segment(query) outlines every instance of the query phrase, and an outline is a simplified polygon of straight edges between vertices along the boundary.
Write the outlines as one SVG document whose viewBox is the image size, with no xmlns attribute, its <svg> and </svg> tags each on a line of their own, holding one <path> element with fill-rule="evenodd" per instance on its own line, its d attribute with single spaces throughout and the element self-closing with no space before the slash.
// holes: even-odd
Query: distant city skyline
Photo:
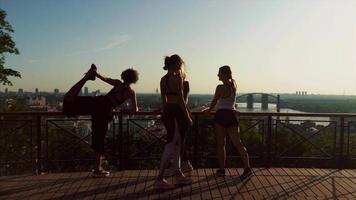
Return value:
<svg viewBox="0 0 356 200">
<path fill-rule="evenodd" d="M 41 91 L 52 92 L 57 87 L 61 93 L 67 91 L 88 69 L 91 63 L 96 63 L 101 74 L 119 79 L 121 71 L 128 67 L 133 67 L 140 72 L 140 81 L 132 87 L 139 93 L 155 93 L 161 77 L 166 72 L 162 69 L 164 56 L 176 53 L 182 56 L 186 64 L 192 94 L 213 94 L 218 83 L 217 72 L 219 67 L 226 64 L 231 66 L 240 92 L 293 93 L 306 90 L 308 94 L 339 94 L 356 95 L 356 1 L 348 0 L 338 1 L 334 0 L 262 1 L 216 1 L 212 0 L 192 1 L 185 0 L 181 1 L 116 1 L 112 0 L 102 1 L 56 1 L 38 0 L 34 1 L 0 0 L 0 7 L 7 12 L 7 19 L 15 30 L 13 36 L 21 55 L 6 55 L 6 65 L 21 72 L 23 79 L 10 78 L 14 86 L 0 86 L 0 91 L 16 91 L 20 88 L 33 92 L 37 88 Z M 86 85 L 90 91 L 99 90 L 104 93 L 110 90 L 110 86 L 97 80 Z"/>
</svg>

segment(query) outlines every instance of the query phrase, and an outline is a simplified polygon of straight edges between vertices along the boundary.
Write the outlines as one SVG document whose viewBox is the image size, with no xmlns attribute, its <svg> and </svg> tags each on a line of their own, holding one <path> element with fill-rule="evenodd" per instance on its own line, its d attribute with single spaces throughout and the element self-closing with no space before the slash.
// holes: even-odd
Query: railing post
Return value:
<svg viewBox="0 0 356 200">
<path fill-rule="evenodd" d="M 123 121 L 121 113 L 118 117 L 119 117 L 119 126 L 118 141 L 119 145 L 118 149 L 119 165 L 119 170 L 122 170 L 124 165 L 123 166 L 123 161 L 124 159 L 122 158 L 123 152 L 122 152 L 124 148 L 123 149 L 123 144 L 124 144 L 122 140 L 123 140 L 123 123 L 122 125 Z"/>
<path fill-rule="evenodd" d="M 36 117 L 36 122 L 37 138 L 37 170 L 37 175 L 41 175 L 42 173 L 42 149 L 41 126 L 41 117 L 42 116 L 38 115 Z"/>
<path fill-rule="evenodd" d="M 342 169 L 343 168 L 344 160 L 343 150 L 344 148 L 344 117 L 341 117 L 340 120 L 340 145 L 339 160 L 338 165 L 339 169 Z"/>
<path fill-rule="evenodd" d="M 271 165 L 271 155 L 272 139 L 272 116 L 270 115 L 268 115 L 267 122 L 267 135 L 266 142 L 267 150 L 266 148 L 267 152 L 266 167 L 267 168 L 269 168 Z"/>
</svg>

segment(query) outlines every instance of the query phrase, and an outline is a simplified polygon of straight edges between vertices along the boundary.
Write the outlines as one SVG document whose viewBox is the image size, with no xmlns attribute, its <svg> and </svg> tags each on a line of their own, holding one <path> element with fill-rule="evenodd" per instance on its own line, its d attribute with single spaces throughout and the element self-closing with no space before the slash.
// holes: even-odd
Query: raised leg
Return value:
<svg viewBox="0 0 356 200">
<path fill-rule="evenodd" d="M 87 80 L 95 80 L 96 70 L 96 69 L 95 65 L 92 65 L 91 67 L 82 79 L 80 80 L 66 93 L 64 97 L 64 101 L 72 101 L 75 96 L 78 96 L 82 88 L 85 84 Z"/>
</svg>

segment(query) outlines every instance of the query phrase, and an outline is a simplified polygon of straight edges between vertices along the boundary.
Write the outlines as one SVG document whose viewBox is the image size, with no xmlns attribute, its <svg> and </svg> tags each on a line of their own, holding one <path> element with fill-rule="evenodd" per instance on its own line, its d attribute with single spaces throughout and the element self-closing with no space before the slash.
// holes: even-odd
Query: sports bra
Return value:
<svg viewBox="0 0 356 200">
<path fill-rule="evenodd" d="M 167 81 L 168 83 L 168 77 L 172 75 L 173 74 L 167 74 L 167 76 L 165 82 L 165 89 L 164 94 L 167 95 L 177 95 L 178 93 L 178 91 L 167 91 L 167 85 L 168 87 Z M 189 82 L 187 81 L 183 81 L 183 95 L 186 96 L 187 96 L 187 93 L 188 95 L 190 89 L 189 86 Z"/>
</svg>

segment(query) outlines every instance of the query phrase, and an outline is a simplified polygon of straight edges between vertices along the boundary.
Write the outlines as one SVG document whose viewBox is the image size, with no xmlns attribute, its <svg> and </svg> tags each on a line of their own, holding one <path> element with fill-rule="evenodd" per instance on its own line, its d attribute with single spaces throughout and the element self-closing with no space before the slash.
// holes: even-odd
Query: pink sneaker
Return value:
<svg viewBox="0 0 356 200">
<path fill-rule="evenodd" d="M 161 190 L 168 190 L 173 189 L 176 187 L 172 184 L 168 183 L 166 179 L 162 179 L 164 180 L 156 180 L 154 184 L 153 185 L 154 189 Z"/>
</svg>

